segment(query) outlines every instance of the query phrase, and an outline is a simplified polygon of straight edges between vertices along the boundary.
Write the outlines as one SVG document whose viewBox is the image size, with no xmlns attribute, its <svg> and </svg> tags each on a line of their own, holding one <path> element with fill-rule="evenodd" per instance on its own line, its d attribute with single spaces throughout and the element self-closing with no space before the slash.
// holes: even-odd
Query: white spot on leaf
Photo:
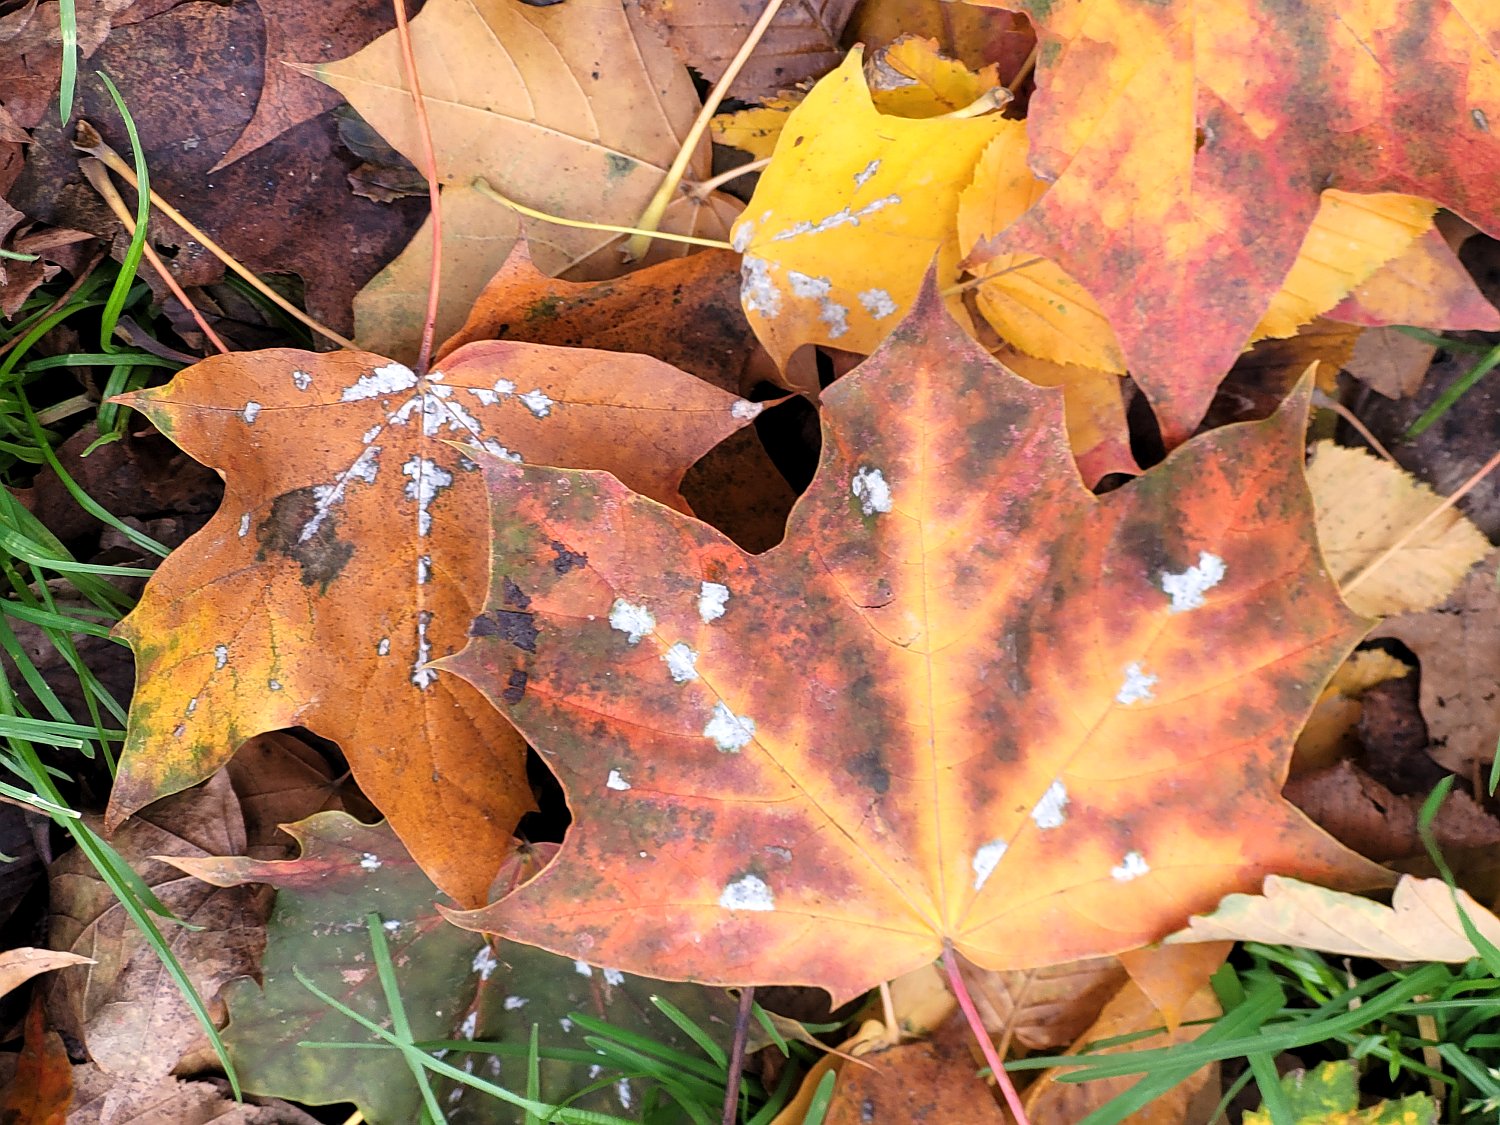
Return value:
<svg viewBox="0 0 1500 1125">
<path fill-rule="evenodd" d="M 772 277 L 770 262 L 747 254 L 742 260 L 741 271 L 741 301 L 746 314 L 757 313 L 768 319 L 775 319 L 781 310 L 781 293 Z"/>
<path fill-rule="evenodd" d="M 1115 698 L 1117 703 L 1127 706 L 1141 702 L 1150 701 L 1155 698 L 1151 689 L 1158 681 L 1158 676 L 1144 672 L 1141 663 L 1133 662 L 1126 666 L 1124 681 Z"/>
<path fill-rule="evenodd" d="M 242 411 L 241 415 L 246 424 L 253 424 L 261 411 L 262 405 L 255 401 L 247 401 Z"/>
<path fill-rule="evenodd" d="M 726 585 L 705 581 L 700 584 L 700 592 L 698 600 L 698 612 L 701 620 L 705 623 L 709 623 L 723 616 L 730 596 L 730 590 Z"/>
<path fill-rule="evenodd" d="M 683 683 L 699 679 L 699 675 L 696 669 L 697 652 L 682 642 L 677 642 L 668 648 L 662 657 L 674 682 Z"/>
<path fill-rule="evenodd" d="M 251 517 L 249 513 L 244 513 L 241 518 L 238 531 L 238 537 L 244 538 L 248 533 L 251 522 Z"/>
<path fill-rule="evenodd" d="M 631 784 L 625 780 L 617 769 L 611 769 L 606 780 L 606 787 L 611 790 L 620 791 L 627 791 L 632 788 Z"/>
<path fill-rule="evenodd" d="M 415 387 L 418 381 L 414 371 L 401 364 L 392 362 L 362 376 L 342 392 L 341 400 L 347 402 L 363 400 L 385 395 L 390 395 Z"/>
<path fill-rule="evenodd" d="M 505 1011 L 515 1011 L 525 1007 L 529 1002 L 529 998 L 512 995 L 504 998 L 503 1007 Z"/>
<path fill-rule="evenodd" d="M 755 224 L 749 221 L 740 224 L 733 234 L 731 244 L 735 252 L 743 254 L 753 238 Z"/>
<path fill-rule="evenodd" d="M 607 984 L 613 987 L 618 987 L 624 984 L 624 974 L 618 970 L 604 967 L 601 971 L 604 979 Z"/>
<path fill-rule="evenodd" d="M 228 659 L 228 650 L 227 645 L 220 644 L 215 646 L 214 650 L 215 662 L 215 670 L 221 670 L 227 665 Z"/>
<path fill-rule="evenodd" d="M 520 400 L 535 417 L 542 418 L 550 414 L 554 401 L 539 389 L 534 389 L 519 396 Z"/>
<path fill-rule="evenodd" d="M 1009 847 L 1003 840 L 996 839 L 982 846 L 976 851 L 972 860 L 972 867 L 975 873 L 973 886 L 976 891 L 982 889 Z"/>
<path fill-rule="evenodd" d="M 390 650 L 390 641 L 389 637 L 382 637 L 377 644 L 377 654 L 380 656 L 385 656 L 389 654 Z"/>
<path fill-rule="evenodd" d="M 861 304 L 872 317 L 878 320 L 889 316 L 895 313 L 898 307 L 886 289 L 873 288 L 858 293 L 858 298 Z"/>
<path fill-rule="evenodd" d="M 593 968 L 586 962 L 579 960 L 575 960 L 574 965 L 575 970 L 578 974 L 587 978 L 591 978 L 593 974 Z"/>
<path fill-rule="evenodd" d="M 1197 564 L 1178 574 L 1164 572 L 1161 576 L 1161 588 L 1173 599 L 1169 612 L 1177 613 L 1203 607 L 1205 592 L 1218 585 L 1226 575 L 1227 569 L 1222 558 L 1206 551 L 1200 551 Z"/>
<path fill-rule="evenodd" d="M 432 560 L 430 555 L 418 556 L 417 563 L 417 583 L 424 585 L 430 581 Z"/>
<path fill-rule="evenodd" d="M 723 702 L 717 702 L 713 713 L 703 730 L 703 734 L 715 743 L 719 750 L 726 752 L 738 752 L 753 739 L 756 728 L 755 722 L 751 718 L 734 715 Z"/>
<path fill-rule="evenodd" d="M 743 399 L 737 399 L 731 406 L 731 416 L 740 420 L 748 420 L 756 418 L 764 409 L 762 404 Z"/>
<path fill-rule="evenodd" d="M 375 853 L 366 852 L 361 855 L 360 864 L 361 868 L 368 871 L 378 870 L 382 866 L 382 862 Z"/>
<path fill-rule="evenodd" d="M 625 633 L 628 645 L 636 645 L 643 637 L 653 634 L 656 624 L 655 619 L 647 607 L 617 598 L 612 605 L 609 616 L 609 624 L 613 629 Z"/>
<path fill-rule="evenodd" d="M 851 491 L 854 497 L 859 500 L 863 514 L 868 516 L 878 513 L 889 513 L 893 507 L 891 490 L 879 468 L 860 467 L 851 481 Z"/>
<path fill-rule="evenodd" d="M 497 966 L 497 959 L 491 946 L 487 943 L 476 953 L 471 966 L 473 972 L 477 973 L 482 980 L 488 980 Z"/>
<path fill-rule="evenodd" d="M 452 484 L 454 478 L 452 474 L 429 459 L 414 454 L 402 467 L 403 475 L 410 478 L 404 489 L 405 495 L 417 503 L 418 511 L 418 534 L 425 537 L 430 533 L 432 521 L 431 506 L 438 495 Z"/>
<path fill-rule="evenodd" d="M 754 874 L 748 874 L 725 886 L 719 898 L 719 905 L 726 910 L 771 911 L 775 910 L 773 893 L 766 883 Z"/>
<path fill-rule="evenodd" d="M 793 270 L 788 270 L 787 277 L 793 294 L 801 298 L 814 299 L 826 297 L 832 289 L 831 282 L 827 277 L 816 277 Z"/>
<path fill-rule="evenodd" d="M 1032 810 L 1031 815 L 1038 827 L 1044 829 L 1054 829 L 1061 826 L 1066 820 L 1065 810 L 1070 799 L 1064 784 L 1059 780 L 1054 780 Z"/>
<path fill-rule="evenodd" d="M 433 669 L 426 667 L 431 651 L 431 645 L 427 632 L 432 616 L 431 611 L 419 611 L 417 618 L 417 654 L 409 681 L 420 690 L 425 690 L 437 679 L 437 672 Z"/>
<path fill-rule="evenodd" d="M 860 172 L 855 174 L 854 179 L 854 184 L 856 189 L 862 188 L 879 170 L 881 163 L 880 159 L 872 159 Z"/>
<path fill-rule="evenodd" d="M 892 194 L 877 199 L 855 211 L 846 206 L 839 211 L 817 222 L 800 221 L 773 236 L 772 241 L 781 241 L 805 235 L 818 234 L 845 225 L 859 226 L 861 219 L 877 212 L 888 206 L 899 204 L 902 200 L 899 195 Z"/>
<path fill-rule="evenodd" d="M 628 1078 L 621 1078 L 616 1082 L 614 1087 L 618 1101 L 623 1109 L 628 1111 L 632 1108 L 633 1100 L 630 1084 Z"/>
<path fill-rule="evenodd" d="M 1111 869 L 1111 875 L 1116 881 L 1127 882 L 1148 874 L 1150 869 L 1141 852 L 1137 851 L 1130 851 L 1125 854 L 1121 865 Z"/>
<path fill-rule="evenodd" d="M 471 1011 L 464 1019 L 461 1024 L 459 1030 L 460 1036 L 465 1039 L 473 1039 L 476 1035 L 478 1023 L 478 1011 Z"/>
<path fill-rule="evenodd" d="M 300 370 L 294 370 L 291 377 L 295 387 L 301 391 L 305 391 L 309 389 L 312 381 L 312 376 L 307 372 Z"/>
</svg>

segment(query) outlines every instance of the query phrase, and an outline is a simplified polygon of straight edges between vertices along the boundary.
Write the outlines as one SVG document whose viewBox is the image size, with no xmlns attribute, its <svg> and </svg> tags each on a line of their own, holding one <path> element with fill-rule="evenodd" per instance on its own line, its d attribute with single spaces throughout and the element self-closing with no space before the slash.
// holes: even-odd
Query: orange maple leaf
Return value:
<svg viewBox="0 0 1500 1125">
<path fill-rule="evenodd" d="M 1115 329 L 1131 371 L 1151 400 L 1171 445 L 1190 434 L 1290 268 L 1326 187 L 1356 192 L 1406 192 L 1446 205 L 1491 234 L 1500 233 L 1500 63 L 1500 7 L 1480 4 L 1358 4 L 1345 0 L 1314 0 L 1290 5 L 1267 0 L 1207 7 L 1185 1 L 1084 3 L 1080 0 L 996 0 L 993 6 L 1027 13 L 1037 27 L 1041 51 L 1028 123 L 1034 171 L 1052 186 L 1025 217 L 974 252 L 974 262 L 1024 250 L 1053 259 L 1092 293 Z"/>
<path fill-rule="evenodd" d="M 137 656 L 138 684 L 107 820 L 112 827 L 148 802 L 201 781 L 225 763 L 243 740 L 262 732 L 300 724 L 341 744 L 357 780 L 434 882 L 460 902 L 482 903 L 509 848 L 516 820 L 532 806 L 522 745 L 514 730 L 465 685 L 428 669 L 427 661 L 461 645 L 486 565 L 474 542 L 484 523 L 484 491 L 474 465 L 446 439 L 477 443 L 499 457 L 605 467 L 665 503 L 685 507 L 677 488 L 691 463 L 761 408 L 649 357 L 492 341 L 461 347 L 425 378 L 383 357 L 361 352 L 311 353 L 285 349 L 211 358 L 180 373 L 166 386 L 123 397 L 190 455 L 225 472 L 226 499 L 208 526 L 164 562 L 119 630 Z M 571 568 L 574 556 L 562 551 L 552 565 Z"/>
<path fill-rule="evenodd" d="M 1276 871 L 1346 886 L 1384 882 L 1383 870 L 1342 848 L 1279 796 L 1293 737 L 1323 682 L 1367 628 L 1342 602 L 1320 562 L 1300 459 L 1305 393 L 1266 422 L 1229 427 L 1193 442 L 1129 485 L 1099 498 L 1082 488 L 1065 435 L 1060 397 L 1007 373 L 948 317 L 930 279 L 914 310 L 866 363 L 827 390 L 822 462 L 777 548 L 750 556 L 713 529 L 634 494 L 604 473 L 542 471 L 486 459 L 495 530 L 491 595 L 464 651 L 437 664 L 466 678 L 506 712 L 561 777 L 575 820 L 555 861 L 513 895 L 455 921 L 589 961 L 667 979 L 821 985 L 839 1001 L 936 958 L 947 945 L 986 968 L 1021 968 L 1112 953 L 1157 939 L 1203 907 Z M 561 572 L 551 564 L 553 541 L 587 563 Z"/>
</svg>

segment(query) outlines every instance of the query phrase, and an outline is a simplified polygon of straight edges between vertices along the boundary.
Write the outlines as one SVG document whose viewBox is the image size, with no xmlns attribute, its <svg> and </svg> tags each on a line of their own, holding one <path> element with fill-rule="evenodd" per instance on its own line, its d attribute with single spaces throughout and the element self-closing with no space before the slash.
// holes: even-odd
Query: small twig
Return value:
<svg viewBox="0 0 1500 1125">
<path fill-rule="evenodd" d="M 430 364 L 439 304 L 442 248 L 442 214 L 436 156 L 429 119 L 421 89 L 405 6 L 405 0 L 393 0 L 397 34 L 408 85 L 415 107 L 418 134 L 422 143 L 426 166 L 423 170 L 426 176 L 429 190 L 432 245 L 428 300 L 415 373 L 424 377 Z"/>
<path fill-rule="evenodd" d="M 738 1118 L 739 1092 L 745 1057 L 749 1028 L 753 1007 L 754 987 L 746 986 L 741 990 L 736 1016 L 728 1068 L 722 1119 L 723 1125 L 735 1125 Z"/>
<path fill-rule="evenodd" d="M 1021 85 L 1031 73 L 1038 59 L 1040 43 L 1036 43 L 1033 47 L 1019 69 L 1006 85 L 1006 89 L 1014 95 Z"/>
<path fill-rule="evenodd" d="M 85 283 L 104 256 L 104 250 L 98 250 L 79 272 L 67 290 L 55 299 L 41 315 L 41 319 L 49 317 L 63 307 Z M 27 337 L 25 333 L 17 333 L 0 346 L 0 359 Z"/>
<path fill-rule="evenodd" d="M 482 195 L 525 216 L 558 225 L 612 233 L 629 234 L 649 233 L 650 237 L 693 245 L 725 249 L 734 249 L 727 241 L 658 232 L 643 232 L 640 228 L 573 219 L 536 210 L 503 195 L 491 186 L 485 178 L 479 177 L 472 182 L 472 186 Z"/>
<path fill-rule="evenodd" d="M 726 183 L 743 176 L 761 171 L 771 163 L 771 157 L 764 157 L 735 167 L 699 183 L 688 185 L 695 196 L 705 200 L 716 189 Z"/>
<path fill-rule="evenodd" d="M 626 245 L 626 256 L 635 260 L 643 258 L 673 196 L 682 180 L 700 141 L 728 91 L 783 4 L 783 0 L 769 0 L 768 4 L 718 81 L 712 89 L 686 135 L 658 190 L 638 219 L 636 225 L 639 231 Z"/>
<path fill-rule="evenodd" d="M 886 1029 L 886 1042 L 891 1045 L 899 1044 L 901 1037 L 901 1030 L 889 984 L 889 982 L 881 981 L 879 991 L 882 1007 L 882 1016 Z"/>
<path fill-rule="evenodd" d="M 270 301 L 289 315 L 312 330 L 345 348 L 354 349 L 356 344 L 322 324 L 277 293 L 256 275 L 211 239 L 152 189 L 150 193 L 151 202 L 158 210 Z M 97 131 L 87 121 L 79 121 L 74 147 L 100 161 L 134 188 L 138 187 L 134 169 L 103 141 Z"/>
<path fill-rule="evenodd" d="M 1389 451 L 1348 407 L 1320 390 L 1314 389 L 1311 401 L 1315 407 L 1329 410 L 1337 414 L 1361 435 L 1376 453 L 1392 464 L 1396 464 L 1397 460 Z"/>
<path fill-rule="evenodd" d="M 1340 583 L 1340 590 L 1344 594 L 1363 582 L 1416 536 L 1421 530 L 1475 487 L 1500 464 L 1500 452 L 1498 452 L 1457 490 L 1445 499 L 1424 517 L 1410 528 L 1363 569 L 1346 582 Z"/>
<path fill-rule="evenodd" d="M 945 943 L 943 961 L 951 987 L 988 1064 L 1017 1125 L 1030 1125 L 1019 1096 L 988 1033 L 985 1028 L 957 965 L 957 956 L 951 945 Z"/>
<path fill-rule="evenodd" d="M 940 291 L 940 295 L 947 297 L 960 294 L 974 288 L 980 287 L 989 282 L 1010 273 L 1021 271 L 1046 260 L 1041 257 L 1033 257 L 1004 268 L 945 288 Z"/>
<path fill-rule="evenodd" d="M 133 237 L 136 229 L 136 219 L 110 179 L 104 166 L 98 159 L 87 157 L 79 161 L 83 175 Z M 173 295 L 187 310 L 205 336 L 222 355 L 231 351 L 214 331 L 148 242 L 141 244 L 146 257 Z"/>
</svg>

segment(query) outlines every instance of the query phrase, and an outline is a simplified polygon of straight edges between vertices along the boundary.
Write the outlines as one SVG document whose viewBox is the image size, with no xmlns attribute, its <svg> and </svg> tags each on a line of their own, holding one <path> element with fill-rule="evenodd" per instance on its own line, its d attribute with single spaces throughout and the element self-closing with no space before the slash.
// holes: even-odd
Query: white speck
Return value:
<svg viewBox="0 0 1500 1125">
<path fill-rule="evenodd" d="M 638 857 L 644 859 L 649 858 L 647 851 L 638 851 Z"/>
<path fill-rule="evenodd" d="M 606 781 L 606 787 L 611 790 L 620 791 L 627 791 L 632 788 L 631 784 L 624 779 L 618 770 L 611 768 Z"/>
<path fill-rule="evenodd" d="M 848 308 L 830 299 L 825 299 L 820 302 L 820 319 L 827 326 L 829 339 L 836 339 L 848 332 Z"/>
<path fill-rule="evenodd" d="M 294 370 L 291 377 L 295 387 L 301 391 L 305 391 L 310 387 L 312 380 L 312 376 L 307 372 L 300 370 Z"/>
<path fill-rule="evenodd" d="M 283 690 L 283 686 L 277 679 L 269 679 L 267 686 L 269 691 L 276 692 Z"/>
<path fill-rule="evenodd" d="M 374 447 L 365 451 L 350 467 L 347 474 L 348 478 L 357 479 L 368 484 L 375 483 L 378 473 L 378 457 L 381 447 Z"/>
<path fill-rule="evenodd" d="M 586 962 L 579 960 L 575 960 L 574 965 L 575 970 L 578 974 L 587 978 L 591 978 L 593 974 L 593 968 Z"/>
<path fill-rule="evenodd" d="M 631 1109 L 633 1102 L 632 1095 L 628 1079 L 622 1078 L 615 1083 L 614 1088 L 618 1099 L 623 1109 L 627 1110 Z"/>
<path fill-rule="evenodd" d="M 1132 662 L 1125 667 L 1125 681 L 1115 697 L 1117 703 L 1127 706 L 1137 703 L 1155 699 L 1151 688 L 1159 681 L 1156 675 L 1146 673 L 1140 663 Z"/>
<path fill-rule="evenodd" d="M 1123 858 L 1122 864 L 1111 869 L 1111 875 L 1116 881 L 1127 882 L 1149 873 L 1150 869 L 1142 854 L 1138 851 L 1129 851 Z"/>
<path fill-rule="evenodd" d="M 1065 787 L 1060 780 L 1054 780 L 1032 810 L 1031 815 L 1038 827 L 1044 829 L 1053 829 L 1062 825 L 1066 818 L 1065 809 L 1070 799 Z"/>
<path fill-rule="evenodd" d="M 804 235 L 817 234 L 845 225 L 860 226 L 860 220 L 888 206 L 899 204 L 902 200 L 899 195 L 892 194 L 877 199 L 855 211 L 846 206 L 839 211 L 815 223 L 806 220 L 800 221 L 773 236 L 772 242 L 786 240 Z"/>
<path fill-rule="evenodd" d="M 617 598 L 612 605 L 609 616 L 609 624 L 613 629 L 625 633 L 628 645 L 636 645 L 643 637 L 653 634 L 656 624 L 655 619 L 647 607 L 627 602 L 623 599 Z"/>
<path fill-rule="evenodd" d="M 181 739 L 186 732 L 186 728 L 185 724 L 178 724 L 178 726 L 174 729 L 173 734 L 175 738 Z"/>
<path fill-rule="evenodd" d="M 372 398 L 382 395 L 389 395 L 415 387 L 418 381 L 414 371 L 401 364 L 392 362 L 357 378 L 355 383 L 342 392 L 341 401 L 348 402 Z"/>
<path fill-rule="evenodd" d="M 430 581 L 432 558 L 428 555 L 418 556 L 417 563 L 417 584 L 426 584 Z"/>
<path fill-rule="evenodd" d="M 383 865 L 377 855 L 373 853 L 366 852 L 361 855 L 360 865 L 364 870 L 371 871 L 377 870 Z"/>
<path fill-rule="evenodd" d="M 878 320 L 891 315 L 896 312 L 898 307 L 886 289 L 873 288 L 858 293 L 858 298 L 861 304 L 871 316 Z"/>
<path fill-rule="evenodd" d="M 571 1032 L 574 1025 L 572 1020 L 567 1017 L 563 1017 L 558 1020 L 560 1026 L 565 1033 Z"/>
<path fill-rule="evenodd" d="M 595 1064 L 590 1066 L 589 1073 L 589 1078 L 592 1080 L 597 1078 L 600 1073 L 602 1073 L 602 1066 Z"/>
<path fill-rule="evenodd" d="M 1161 576 L 1162 590 L 1171 597 L 1172 603 L 1169 612 L 1177 613 L 1199 608 L 1204 605 L 1204 594 L 1222 581 L 1226 573 L 1226 566 L 1222 558 L 1205 551 L 1200 551 L 1197 564 L 1178 575 L 1165 571 Z"/>
<path fill-rule="evenodd" d="M 377 654 L 380 656 L 385 656 L 389 654 L 390 650 L 390 641 L 389 637 L 382 637 L 377 644 Z"/>
<path fill-rule="evenodd" d="M 251 522 L 251 517 L 249 513 L 244 513 L 241 518 L 238 531 L 238 537 L 244 538 L 248 533 Z"/>
<path fill-rule="evenodd" d="M 463 1094 L 466 1087 L 460 1084 L 454 1087 L 447 1096 L 447 1101 L 450 1106 L 458 1104 L 462 1099 Z"/>
<path fill-rule="evenodd" d="M 504 998 L 503 1007 L 505 1011 L 515 1011 L 521 1009 L 529 1003 L 529 998 L 512 995 Z"/>
<path fill-rule="evenodd" d="M 892 497 L 890 488 L 879 468 L 860 467 L 855 474 L 851 483 L 851 491 L 854 497 L 859 500 L 863 514 L 867 516 L 877 513 L 889 513 L 892 509 Z"/>
<path fill-rule="evenodd" d="M 762 404 L 743 399 L 738 399 L 731 405 L 731 413 L 734 418 L 741 420 L 748 420 L 756 418 L 763 410 Z"/>
<path fill-rule="evenodd" d="M 742 260 L 741 271 L 741 302 L 746 313 L 758 313 L 768 319 L 775 319 L 781 310 L 781 294 L 772 277 L 771 266 L 768 261 L 747 254 Z"/>
<path fill-rule="evenodd" d="M 972 865 L 975 875 L 973 886 L 976 891 L 982 889 L 1008 848 L 1007 842 L 997 839 L 979 847 L 974 855 Z"/>
<path fill-rule="evenodd" d="M 382 923 L 382 928 L 388 933 L 394 934 L 401 928 L 402 924 L 399 920 L 388 920 Z"/>
<path fill-rule="evenodd" d="M 478 974 L 481 980 L 488 980 L 497 966 L 497 959 L 491 946 L 487 943 L 476 953 L 471 966 L 472 971 Z"/>
<path fill-rule="evenodd" d="M 753 739 L 756 727 L 755 721 L 747 717 L 735 716 L 723 702 L 717 702 L 710 719 L 703 729 L 703 735 L 713 741 L 720 751 L 736 753 Z"/>
<path fill-rule="evenodd" d="M 481 441 L 481 447 L 496 457 L 515 463 L 522 463 L 523 459 L 521 455 L 510 450 L 495 439 L 486 438 Z"/>
<path fill-rule="evenodd" d="M 437 679 L 437 672 L 433 669 L 426 667 L 431 651 L 431 644 L 426 633 L 432 617 L 431 611 L 422 610 L 417 615 L 417 626 L 418 651 L 409 681 L 420 690 L 425 690 Z"/>
<path fill-rule="evenodd" d="M 241 416 L 247 425 L 254 423 L 262 408 L 261 404 L 253 400 L 247 402 L 244 407 Z"/>
<path fill-rule="evenodd" d="M 228 657 L 228 650 L 227 645 L 220 644 L 215 646 L 214 650 L 215 662 L 215 670 L 221 670 L 227 665 Z"/>
<path fill-rule="evenodd" d="M 508 396 L 514 393 L 515 389 L 515 385 L 513 381 L 501 378 L 496 380 L 492 387 L 494 393 L 500 397 Z"/>
<path fill-rule="evenodd" d="M 752 874 L 748 874 L 725 886 L 719 898 L 719 905 L 726 910 L 770 911 L 775 909 L 773 895 L 768 885 L 760 878 Z"/>
<path fill-rule="evenodd" d="M 197 708 L 198 702 L 198 697 L 195 696 L 190 699 L 185 709 L 185 715 L 190 716 L 194 714 Z"/>
<path fill-rule="evenodd" d="M 404 489 L 405 495 L 416 502 L 418 507 L 418 534 L 423 537 L 430 533 L 432 520 L 431 507 L 436 497 L 453 483 L 453 474 L 429 459 L 414 454 L 402 467 L 402 474 L 410 478 Z"/>
<path fill-rule="evenodd" d="M 519 396 L 520 400 L 535 417 L 540 418 L 548 416 L 555 402 L 539 389 L 534 389 Z"/>
<path fill-rule="evenodd" d="M 469 388 L 470 394 L 483 406 L 489 407 L 495 405 L 499 400 L 499 396 L 489 389 L 481 388 Z"/>
<path fill-rule="evenodd" d="M 695 665 L 699 654 L 683 642 L 677 642 L 668 648 L 662 657 L 674 682 L 681 683 L 697 680 L 699 676 Z"/>
<path fill-rule="evenodd" d="M 788 270 L 787 276 L 792 292 L 798 297 L 812 299 L 826 297 L 832 289 L 831 282 L 827 277 L 816 277 L 793 270 Z"/>
<path fill-rule="evenodd" d="M 854 184 L 856 189 L 860 189 L 867 183 L 869 179 L 875 175 L 880 167 L 881 163 L 880 159 L 872 159 L 860 172 L 855 174 L 854 179 Z"/>
<path fill-rule="evenodd" d="M 362 444 L 368 445 L 376 439 L 380 434 L 384 427 L 382 423 L 376 423 L 369 428 L 362 436 Z"/>
<path fill-rule="evenodd" d="M 701 620 L 705 623 L 709 623 L 723 616 L 730 596 L 730 591 L 727 585 L 705 581 L 700 584 L 700 592 L 698 600 L 698 612 Z"/>
<path fill-rule="evenodd" d="M 754 228 L 754 222 L 744 222 L 738 226 L 732 237 L 731 244 L 735 252 L 743 254 L 753 238 Z"/>
<path fill-rule="evenodd" d="M 319 485 L 313 488 L 314 513 L 299 532 L 298 543 L 307 542 L 314 537 L 335 506 L 342 502 L 350 480 L 355 478 L 373 484 L 376 469 L 374 463 L 383 447 L 371 445 L 365 448 L 350 467 L 333 484 Z"/>
<path fill-rule="evenodd" d="M 472 1039 L 476 1036 L 478 1021 L 478 1011 L 471 1011 L 462 1022 L 459 1029 L 460 1036 L 465 1039 Z"/>
<path fill-rule="evenodd" d="M 602 968 L 602 974 L 606 983 L 613 987 L 620 987 L 624 982 L 624 974 L 618 970 L 609 968 Z"/>
</svg>

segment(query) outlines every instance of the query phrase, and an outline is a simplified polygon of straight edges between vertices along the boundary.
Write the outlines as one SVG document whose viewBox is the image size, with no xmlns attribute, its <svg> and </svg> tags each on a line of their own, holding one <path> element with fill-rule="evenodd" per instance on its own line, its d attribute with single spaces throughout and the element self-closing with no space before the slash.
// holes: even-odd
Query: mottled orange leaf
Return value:
<svg viewBox="0 0 1500 1125">
<path fill-rule="evenodd" d="M 473 540 L 484 521 L 484 490 L 472 463 L 450 440 L 477 444 L 504 458 L 603 467 L 664 503 L 684 506 L 677 487 L 691 463 L 760 408 L 649 357 L 496 341 L 461 348 L 424 379 L 383 357 L 357 352 L 317 354 L 286 349 L 211 358 L 180 373 L 169 385 L 125 398 L 189 454 L 225 473 L 225 501 L 208 526 L 162 564 L 120 631 L 137 654 L 138 685 L 108 819 L 113 826 L 152 799 L 199 782 L 227 761 L 242 741 L 264 731 L 301 725 L 340 743 L 360 784 L 436 883 L 460 902 L 483 901 L 519 818 L 531 805 L 518 735 L 466 685 L 428 669 L 426 661 L 457 649 L 475 612 L 486 562 Z M 560 546 L 551 564 L 564 571 L 583 562 Z"/>
<path fill-rule="evenodd" d="M 1500 139 L 1500 8 L 1457 0 L 1423 4 L 1256 0 L 1233 6 L 1069 0 L 1003 0 L 995 6 L 1025 12 L 1037 27 L 1041 48 L 1028 121 L 1034 171 L 1052 187 L 1029 213 L 982 248 L 975 258 L 1029 251 L 1055 260 L 1094 296 L 1114 327 L 1132 373 L 1152 400 L 1170 444 L 1183 440 L 1203 416 L 1220 375 L 1230 367 L 1293 263 L 1325 187 L 1354 192 L 1403 192 L 1447 206 L 1484 230 L 1500 234 Z"/>
<path fill-rule="evenodd" d="M 950 319 L 930 282 L 914 311 L 865 364 L 827 389 L 822 462 L 777 548 L 751 556 L 710 528 L 634 494 L 607 474 L 540 470 L 484 458 L 495 526 L 490 597 L 464 651 L 439 663 L 477 685 L 512 718 L 560 777 L 575 819 L 556 860 L 513 895 L 456 921 L 589 961 L 669 979 L 821 985 L 839 1001 L 936 958 L 947 943 L 984 968 L 1022 968 L 1117 952 L 1154 940 L 1232 889 L 1253 889 L 1267 871 L 1349 885 L 1383 881 L 1383 871 L 1338 846 L 1279 796 L 1293 737 L 1323 682 L 1366 628 L 1342 603 L 1320 563 L 1300 460 L 1305 393 L 1268 421 L 1214 431 L 1124 487 L 1097 498 L 1082 487 L 1068 447 L 1059 397 L 1008 374 Z M 553 541 L 584 565 L 555 568 Z"/>
</svg>

